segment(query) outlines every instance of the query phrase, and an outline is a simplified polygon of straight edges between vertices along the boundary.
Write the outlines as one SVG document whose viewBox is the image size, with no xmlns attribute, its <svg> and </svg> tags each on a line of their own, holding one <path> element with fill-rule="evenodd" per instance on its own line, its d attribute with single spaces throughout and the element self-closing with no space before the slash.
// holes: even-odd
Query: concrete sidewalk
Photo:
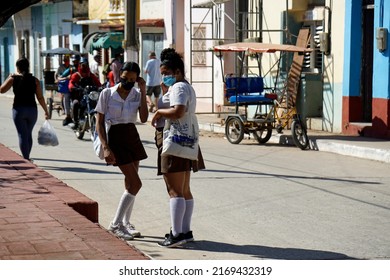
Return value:
<svg viewBox="0 0 390 280">
<path fill-rule="evenodd" d="M 98 224 L 98 207 L 97 203 L 55 178 L 32 163 L 23 159 L 15 152 L 0 144 L 0 259 L 5 260 L 107 260 L 145 260 L 150 259 L 132 246 L 110 234 Z"/>
</svg>

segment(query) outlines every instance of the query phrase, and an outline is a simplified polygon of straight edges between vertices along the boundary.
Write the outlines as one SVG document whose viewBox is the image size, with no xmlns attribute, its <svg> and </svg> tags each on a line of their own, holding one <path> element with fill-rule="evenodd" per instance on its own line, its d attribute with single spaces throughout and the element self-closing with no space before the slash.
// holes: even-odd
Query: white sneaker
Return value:
<svg viewBox="0 0 390 280">
<path fill-rule="evenodd" d="M 119 224 L 115 226 L 111 223 L 108 229 L 108 231 L 112 233 L 116 236 L 122 239 L 127 240 L 133 240 L 134 238 L 134 237 L 127 229 L 123 224 Z"/>
<path fill-rule="evenodd" d="M 134 237 L 140 237 L 141 235 L 140 231 L 136 230 L 134 225 L 129 223 L 125 225 L 126 228 L 129 233 Z"/>
</svg>

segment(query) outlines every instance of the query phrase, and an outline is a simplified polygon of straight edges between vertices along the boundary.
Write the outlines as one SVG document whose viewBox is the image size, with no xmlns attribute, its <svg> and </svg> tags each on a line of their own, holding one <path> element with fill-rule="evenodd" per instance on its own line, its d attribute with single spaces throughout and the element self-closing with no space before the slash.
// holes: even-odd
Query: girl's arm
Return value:
<svg viewBox="0 0 390 280">
<path fill-rule="evenodd" d="M 186 106 L 184 105 L 175 105 L 174 107 L 163 109 L 158 109 L 155 113 L 153 118 L 151 122 L 154 127 L 157 123 L 157 120 L 161 118 L 162 117 L 169 119 L 175 120 L 180 118 L 183 117 L 186 111 Z"/>
<path fill-rule="evenodd" d="M 5 93 L 12 87 L 14 78 L 13 77 L 14 74 L 10 74 L 8 77 L 3 83 L 0 88 L 0 93 Z"/>
<path fill-rule="evenodd" d="M 39 103 L 43 109 L 45 113 L 45 118 L 46 120 L 49 119 L 49 114 L 44 98 L 42 93 L 42 89 L 39 81 L 36 77 L 35 79 L 36 89 L 36 93 L 37 99 Z"/>
<path fill-rule="evenodd" d="M 149 115 L 146 99 L 146 84 L 145 80 L 141 77 L 138 77 L 137 80 L 138 85 L 140 89 L 141 94 L 141 98 L 139 110 L 139 116 L 142 123 L 144 123 L 146 122 L 148 118 L 148 113 Z"/>
</svg>

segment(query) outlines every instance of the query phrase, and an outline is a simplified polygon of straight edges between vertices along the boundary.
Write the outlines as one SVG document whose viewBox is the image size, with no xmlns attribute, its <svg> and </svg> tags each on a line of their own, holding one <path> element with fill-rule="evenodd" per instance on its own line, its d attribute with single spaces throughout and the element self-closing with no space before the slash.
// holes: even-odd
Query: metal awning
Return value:
<svg viewBox="0 0 390 280">
<path fill-rule="evenodd" d="M 84 43 L 83 41 L 83 46 L 85 50 L 91 53 L 92 53 L 93 50 L 98 49 L 104 48 L 105 49 L 112 48 L 116 49 L 117 48 L 122 47 L 122 43 L 124 39 L 124 33 L 122 32 L 95 32 L 86 36 Z"/>
<path fill-rule="evenodd" d="M 109 32 L 107 33 L 106 33 L 102 36 L 95 36 L 95 37 L 92 44 L 92 48 L 94 49 L 105 48 L 105 49 L 110 48 L 115 48 L 122 47 L 122 43 L 124 39 L 124 33 L 120 32 Z"/>
<path fill-rule="evenodd" d="M 194 4 L 193 7 L 194 8 L 212 8 L 214 5 L 221 4 L 231 1 L 229 0 L 210 0 L 206 1 L 203 1 L 199 3 Z"/>
<path fill-rule="evenodd" d="M 100 19 L 84 19 L 82 20 L 76 20 L 76 24 L 81 25 L 86 25 L 101 24 L 102 22 L 102 20 Z"/>
<path fill-rule="evenodd" d="M 56 49 L 46 50 L 42 51 L 41 54 L 42 56 L 46 56 L 63 55 L 81 55 L 81 53 L 77 51 L 71 50 L 67 48 L 54 48 Z"/>
<path fill-rule="evenodd" d="M 298 47 L 294 45 L 282 44 L 270 44 L 266 43 L 246 42 L 240 42 L 236 43 L 214 46 L 213 49 L 214 51 L 227 52 L 237 52 L 258 53 L 273 53 L 278 51 L 291 52 L 299 52 L 304 53 L 313 51 L 309 48 Z"/>
</svg>

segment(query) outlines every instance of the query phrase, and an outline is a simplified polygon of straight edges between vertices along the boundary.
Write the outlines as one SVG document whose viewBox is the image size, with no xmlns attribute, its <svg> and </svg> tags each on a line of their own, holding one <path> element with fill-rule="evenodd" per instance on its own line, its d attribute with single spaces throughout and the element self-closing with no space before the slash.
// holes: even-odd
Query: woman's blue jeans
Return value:
<svg viewBox="0 0 390 280">
<path fill-rule="evenodd" d="M 26 159 L 30 159 L 30 154 L 32 147 L 33 143 L 32 132 L 38 117 L 38 111 L 36 107 L 18 107 L 13 109 L 13 119 L 17 130 L 19 141 L 19 145 L 22 155 Z"/>
</svg>

